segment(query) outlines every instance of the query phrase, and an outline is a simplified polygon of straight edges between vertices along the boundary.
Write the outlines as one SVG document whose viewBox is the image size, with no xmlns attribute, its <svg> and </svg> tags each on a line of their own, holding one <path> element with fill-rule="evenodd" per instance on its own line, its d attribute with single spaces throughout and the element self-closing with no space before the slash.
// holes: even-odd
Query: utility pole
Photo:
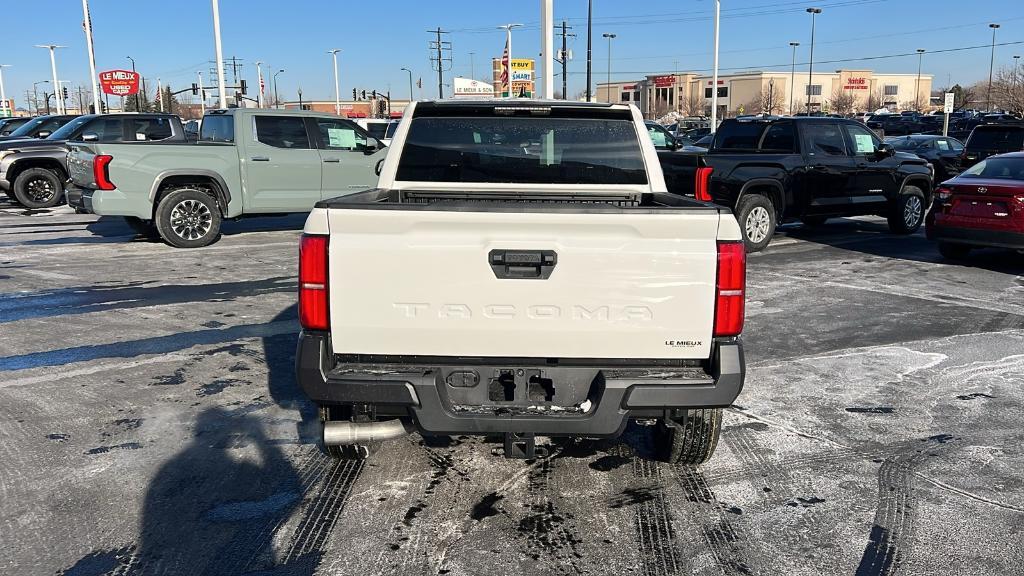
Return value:
<svg viewBox="0 0 1024 576">
<path fill-rule="evenodd" d="M 77 88 L 78 96 L 79 110 L 80 114 L 85 114 L 84 104 L 82 91 L 82 87 L 79 85 Z"/>
<path fill-rule="evenodd" d="M 567 63 L 569 59 L 569 55 L 567 49 L 567 37 L 574 37 L 577 35 L 567 33 L 567 31 L 573 28 L 567 26 L 567 22 L 563 19 L 561 26 L 562 48 L 561 46 L 560 57 L 558 60 L 561 64 L 562 72 L 562 91 L 564 100 L 568 100 L 567 85 Z"/>
<path fill-rule="evenodd" d="M 262 109 L 264 106 L 264 100 L 263 96 L 264 90 L 264 85 L 261 66 L 262 62 L 260 61 L 256 61 L 258 79 L 257 104 L 257 108 Z"/>
<path fill-rule="evenodd" d="M 588 0 L 587 35 L 586 82 L 586 102 L 592 102 L 592 47 L 592 6 L 593 0 Z"/>
<path fill-rule="evenodd" d="M 919 64 L 916 83 L 915 92 L 915 105 L 916 111 L 920 112 L 921 108 L 920 103 L 920 83 L 922 64 L 923 54 L 925 53 L 925 49 L 916 49 L 919 56 Z"/>
<path fill-rule="evenodd" d="M 449 34 L 449 32 L 445 31 L 439 27 L 435 30 L 428 30 L 427 33 L 436 34 L 436 40 L 430 41 L 430 49 L 437 54 L 431 56 L 432 65 L 436 63 L 436 70 L 438 74 L 438 98 L 443 100 L 443 80 L 444 64 L 446 60 L 450 67 L 452 60 L 451 55 L 451 43 L 447 41 L 442 41 L 442 34 Z M 444 58 L 444 51 L 448 52 L 448 57 Z"/>
<path fill-rule="evenodd" d="M 157 95 L 159 107 L 159 112 L 164 112 L 164 96 L 163 92 L 161 79 L 159 77 L 157 78 L 158 82 Z"/>
<path fill-rule="evenodd" d="M 199 95 L 201 106 L 201 113 L 200 117 L 205 116 L 205 95 L 202 76 L 202 71 L 197 71 L 199 83 L 198 84 Z"/>
</svg>

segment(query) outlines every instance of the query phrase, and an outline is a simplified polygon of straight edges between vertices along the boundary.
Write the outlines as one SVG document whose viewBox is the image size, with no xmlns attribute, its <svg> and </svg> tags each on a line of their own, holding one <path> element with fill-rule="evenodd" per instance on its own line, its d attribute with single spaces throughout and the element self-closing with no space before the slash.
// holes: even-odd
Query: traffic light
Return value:
<svg viewBox="0 0 1024 576">
<path fill-rule="evenodd" d="M 191 90 L 193 95 L 198 95 L 199 89 L 198 85 L 196 83 L 192 83 L 191 86 Z"/>
<path fill-rule="evenodd" d="M 373 90 L 372 93 L 372 98 L 376 100 L 377 98 L 377 94 L 375 90 Z"/>
<path fill-rule="evenodd" d="M 240 93 L 243 94 L 247 94 L 247 84 L 245 79 L 241 79 L 240 82 Z"/>
<path fill-rule="evenodd" d="M 353 88 L 352 90 L 353 94 L 353 101 L 357 100 L 357 89 Z"/>
<path fill-rule="evenodd" d="M 361 92 L 361 99 L 364 100 L 366 99 L 366 92 L 367 91 L 363 90 Z"/>
<path fill-rule="evenodd" d="M 66 86 L 64 87 L 62 87 L 62 96 L 64 100 L 68 99 L 68 91 Z"/>
</svg>

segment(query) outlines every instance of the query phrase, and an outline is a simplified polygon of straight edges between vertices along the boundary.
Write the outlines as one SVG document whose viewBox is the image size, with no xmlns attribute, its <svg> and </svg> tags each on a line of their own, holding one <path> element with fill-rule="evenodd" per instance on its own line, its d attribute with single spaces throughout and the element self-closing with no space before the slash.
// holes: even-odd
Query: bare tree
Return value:
<svg viewBox="0 0 1024 576">
<path fill-rule="evenodd" d="M 682 112 L 688 116 L 704 116 L 705 114 L 706 105 L 705 100 L 700 92 L 700 88 L 694 88 L 690 90 L 688 97 L 681 102 L 682 106 Z"/>
<path fill-rule="evenodd" d="M 1012 68 L 1001 68 L 994 77 L 992 85 L 993 102 L 999 108 L 1018 115 L 1024 113 L 1024 74 Z"/>
<path fill-rule="evenodd" d="M 785 104 L 782 92 L 774 83 L 769 83 L 769 85 L 764 87 L 760 95 L 760 111 L 770 114 L 781 113 L 785 108 Z"/>
<path fill-rule="evenodd" d="M 881 89 L 877 89 L 868 95 L 866 107 L 868 112 L 873 112 L 883 106 L 883 97 Z"/>
<path fill-rule="evenodd" d="M 845 115 L 854 112 L 855 96 L 851 90 L 846 90 L 842 88 L 837 88 L 829 101 L 829 107 L 832 112 Z"/>
</svg>

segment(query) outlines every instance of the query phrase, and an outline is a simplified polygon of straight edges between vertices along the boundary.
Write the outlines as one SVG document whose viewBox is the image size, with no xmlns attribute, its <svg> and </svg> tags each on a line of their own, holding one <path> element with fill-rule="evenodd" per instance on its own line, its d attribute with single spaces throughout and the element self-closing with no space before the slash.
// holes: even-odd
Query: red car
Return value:
<svg viewBox="0 0 1024 576">
<path fill-rule="evenodd" d="M 942 183 L 935 192 L 933 205 L 926 219 L 927 238 L 938 241 L 940 253 L 946 258 L 959 259 L 966 257 L 972 248 L 989 247 L 1004 247 L 1024 252 L 1024 151 L 990 157 L 972 166 L 956 177 Z"/>
</svg>

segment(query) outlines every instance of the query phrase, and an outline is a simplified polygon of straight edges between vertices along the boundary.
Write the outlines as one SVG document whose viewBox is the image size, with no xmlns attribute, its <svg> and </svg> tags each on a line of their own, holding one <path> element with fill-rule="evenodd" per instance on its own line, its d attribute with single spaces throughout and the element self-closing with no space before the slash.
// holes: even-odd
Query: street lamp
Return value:
<svg viewBox="0 0 1024 576">
<path fill-rule="evenodd" d="M 13 115 L 13 110 L 9 110 L 3 79 L 3 68 L 13 66 L 8 64 L 0 64 L 0 116 Z M 7 114 L 3 113 L 7 110 Z"/>
<path fill-rule="evenodd" d="M 54 50 L 60 48 L 65 48 L 65 46 L 51 44 L 46 45 L 35 45 L 35 47 L 43 48 L 47 48 L 49 51 L 51 63 L 52 79 L 52 86 L 57 90 L 59 89 L 59 85 L 55 61 Z M 58 113 L 63 114 L 63 111 L 58 99 Z"/>
<path fill-rule="evenodd" d="M 256 61 L 255 63 L 257 67 L 258 79 L 257 104 L 257 108 L 262 109 L 264 105 L 263 98 L 263 85 L 264 87 L 261 64 L 262 66 L 263 62 L 261 61 Z"/>
<path fill-rule="evenodd" d="M 612 91 L 610 83 L 610 77 L 612 54 L 612 40 L 618 36 L 613 33 L 603 33 L 601 36 L 608 39 L 608 59 L 607 66 L 606 89 L 606 93 L 609 103 L 612 102 Z"/>
<path fill-rule="evenodd" d="M 1000 26 L 999 24 L 993 23 L 988 25 L 992 30 L 992 38 L 990 62 L 990 66 L 987 96 L 987 111 L 992 111 L 992 106 L 991 96 L 992 88 L 992 77 L 994 62 L 994 54 L 996 31 Z"/>
<path fill-rule="evenodd" d="M 222 110 L 227 108 L 227 98 L 224 74 L 220 25 L 219 4 L 219 0 L 211 0 L 212 4 L 216 57 L 218 81 L 219 99 L 219 106 Z"/>
<path fill-rule="evenodd" d="M 38 84 L 46 83 L 50 83 L 50 80 L 43 80 L 45 81 L 33 82 L 33 99 L 35 108 L 34 113 L 37 114 L 39 113 L 38 97 L 37 88 Z"/>
<path fill-rule="evenodd" d="M 812 17 L 811 39 L 810 44 L 809 69 L 807 91 L 807 101 L 806 105 L 808 116 L 810 113 L 810 109 L 812 92 L 813 60 L 813 55 L 815 31 L 815 19 L 816 15 L 822 13 L 822 8 L 806 8 L 806 12 L 810 13 Z"/>
<path fill-rule="evenodd" d="M 335 93 L 336 115 L 340 115 L 340 92 L 337 59 L 337 53 L 341 51 L 340 49 L 332 49 L 326 52 L 332 54 L 333 62 L 335 85 Z"/>
<path fill-rule="evenodd" d="M 409 98 L 410 104 L 413 100 L 413 74 L 411 70 L 404 67 L 400 69 L 408 72 L 409 80 Z"/>
<path fill-rule="evenodd" d="M 915 98 L 915 106 L 917 111 L 920 112 L 921 109 L 920 104 L 920 83 L 921 71 L 923 55 L 925 53 L 925 49 L 916 49 L 919 56 L 919 64 L 917 76 Z"/>
<path fill-rule="evenodd" d="M 522 24 L 507 24 L 497 27 L 506 31 L 506 43 L 507 61 L 508 61 L 506 70 L 508 91 L 510 98 L 512 95 L 512 78 L 513 74 L 512 69 L 512 36 L 511 32 L 513 28 L 522 27 Z"/>
<path fill-rule="evenodd" d="M 279 74 L 285 72 L 283 68 L 274 73 L 272 79 L 274 94 L 275 104 L 275 108 L 278 109 L 280 108 L 280 104 L 278 96 L 277 83 L 276 79 Z"/>
<path fill-rule="evenodd" d="M 795 62 L 796 48 L 800 45 L 799 42 L 788 42 L 792 49 L 791 79 L 790 86 L 790 93 L 789 114 L 792 116 L 794 112 L 793 109 L 793 105 L 795 82 Z"/>
<path fill-rule="evenodd" d="M 1024 99 L 1020 99 L 1017 93 L 1018 79 L 1018 67 L 1020 56 L 1018 55 L 1013 55 L 1014 63 L 1013 72 L 1014 84 L 1014 99 L 1018 100 L 1017 104 L 1019 108 L 1024 108 Z"/>
<path fill-rule="evenodd" d="M 475 80 L 475 65 L 474 60 L 475 52 L 470 52 L 468 53 L 470 58 L 471 75 L 471 79 Z"/>
<path fill-rule="evenodd" d="M 142 112 L 141 105 L 140 96 L 138 92 L 135 94 L 136 112 Z M 136 73 L 136 64 L 134 59 L 130 56 L 126 56 L 127 59 L 131 60 L 132 64 L 132 71 Z M 142 93 L 146 93 L 145 82 L 144 77 L 141 78 L 142 88 Z"/>
<path fill-rule="evenodd" d="M 710 133 L 713 134 L 717 131 L 718 113 L 718 85 L 719 51 L 720 10 L 720 0 L 715 0 L 714 11 L 713 56 L 712 88 L 711 91 L 711 110 Z"/>
</svg>

